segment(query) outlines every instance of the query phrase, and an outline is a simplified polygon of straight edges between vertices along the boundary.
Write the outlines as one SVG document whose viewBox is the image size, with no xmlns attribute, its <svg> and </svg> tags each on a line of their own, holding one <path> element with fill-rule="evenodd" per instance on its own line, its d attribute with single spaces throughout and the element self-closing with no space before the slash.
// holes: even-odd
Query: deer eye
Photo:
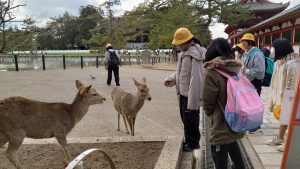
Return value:
<svg viewBox="0 0 300 169">
<path fill-rule="evenodd" d="M 97 94 L 93 94 L 93 96 L 97 96 Z"/>
</svg>

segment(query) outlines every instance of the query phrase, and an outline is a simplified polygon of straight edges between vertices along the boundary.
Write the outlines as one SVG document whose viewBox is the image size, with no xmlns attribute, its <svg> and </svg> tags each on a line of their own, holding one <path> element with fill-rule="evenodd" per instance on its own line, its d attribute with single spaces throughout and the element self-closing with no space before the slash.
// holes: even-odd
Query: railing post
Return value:
<svg viewBox="0 0 300 169">
<path fill-rule="evenodd" d="M 66 69 L 66 68 L 65 55 L 63 55 L 63 68 Z"/>
<path fill-rule="evenodd" d="M 129 66 L 131 66 L 131 56 L 129 56 Z"/>
<path fill-rule="evenodd" d="M 83 69 L 83 56 L 80 56 L 81 62 L 81 69 Z"/>
<path fill-rule="evenodd" d="M 99 64 L 99 56 L 97 54 L 96 59 L 96 68 L 98 68 Z"/>
<path fill-rule="evenodd" d="M 138 56 L 138 63 L 140 66 L 140 56 Z"/>
<path fill-rule="evenodd" d="M 42 55 L 42 62 L 43 70 L 45 70 L 45 57 L 46 56 Z"/>
<path fill-rule="evenodd" d="M 16 71 L 19 71 L 18 64 L 18 62 L 17 55 L 14 55 L 15 67 Z"/>
</svg>

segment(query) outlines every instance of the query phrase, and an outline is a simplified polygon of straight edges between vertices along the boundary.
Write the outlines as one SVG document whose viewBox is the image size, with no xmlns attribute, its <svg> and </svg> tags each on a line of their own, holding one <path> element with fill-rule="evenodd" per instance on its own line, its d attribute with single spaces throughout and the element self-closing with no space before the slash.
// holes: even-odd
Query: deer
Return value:
<svg viewBox="0 0 300 169">
<path fill-rule="evenodd" d="M 78 80 L 75 81 L 78 91 L 76 96 L 71 104 L 61 103 L 50 103 L 33 100 L 17 96 L 18 97 L 10 97 L 0 101 L 0 147 L 1 147 L 8 142 L 6 153 L 7 158 L 12 162 L 17 169 L 23 169 L 23 168 L 17 156 L 17 153 L 25 137 L 37 139 L 47 138 L 51 138 L 55 137 L 64 156 L 64 164 L 67 165 L 70 160 L 70 156 L 68 150 L 66 137 L 74 127 L 87 113 L 89 106 L 103 103 L 106 99 L 96 92 L 96 90 L 90 86 L 85 86 Z"/>
<path fill-rule="evenodd" d="M 134 136 L 134 132 L 135 120 L 138 113 L 144 104 L 145 99 L 146 100 L 151 101 L 151 97 L 149 93 L 149 89 L 146 84 L 146 78 L 143 78 L 142 84 L 133 78 L 134 83 L 137 88 L 137 93 L 135 94 L 130 93 L 126 92 L 120 87 L 118 86 L 113 89 L 111 93 L 111 97 L 113 102 L 114 107 L 118 114 L 118 127 L 117 131 L 120 131 L 120 115 L 121 117 L 122 115 L 126 130 L 126 134 L 130 134 L 128 130 L 128 128 L 127 124 L 128 124 L 130 128 L 131 136 Z"/>
</svg>

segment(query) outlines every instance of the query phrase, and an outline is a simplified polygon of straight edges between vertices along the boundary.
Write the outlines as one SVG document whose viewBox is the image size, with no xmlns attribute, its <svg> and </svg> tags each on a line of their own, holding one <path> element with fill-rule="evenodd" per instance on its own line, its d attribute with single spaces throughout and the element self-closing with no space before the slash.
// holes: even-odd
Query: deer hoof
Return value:
<svg viewBox="0 0 300 169">
<path fill-rule="evenodd" d="M 120 129 L 117 129 L 117 131 L 120 131 Z"/>
<path fill-rule="evenodd" d="M 126 132 L 126 134 L 131 134 L 128 132 Z"/>
</svg>

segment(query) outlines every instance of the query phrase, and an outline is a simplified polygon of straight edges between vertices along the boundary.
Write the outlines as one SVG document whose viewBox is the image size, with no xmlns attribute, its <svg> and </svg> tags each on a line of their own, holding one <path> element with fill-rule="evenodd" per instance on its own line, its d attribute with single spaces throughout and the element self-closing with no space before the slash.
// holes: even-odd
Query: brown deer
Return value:
<svg viewBox="0 0 300 169">
<path fill-rule="evenodd" d="M 120 131 L 120 115 L 122 115 L 124 122 L 127 134 L 129 134 L 127 124 L 129 124 L 131 135 L 134 136 L 134 129 L 135 121 L 137 114 L 142 107 L 144 103 L 145 99 L 151 101 L 151 97 L 149 93 L 149 90 L 146 84 L 146 80 L 147 79 L 143 78 L 143 83 L 141 83 L 137 82 L 133 77 L 133 80 L 137 88 L 137 93 L 135 94 L 128 93 L 119 87 L 115 87 L 112 92 L 111 95 L 114 107 L 118 113 L 118 127 L 117 131 Z"/>
<path fill-rule="evenodd" d="M 91 86 L 85 86 L 78 80 L 76 80 L 76 85 L 78 89 L 78 92 L 72 104 L 60 103 L 49 103 L 32 100 L 20 97 L 11 97 L 0 101 L 0 147 L 4 145 L 7 141 L 9 143 L 7 148 L 6 155 L 11 162 L 19 169 L 23 168 L 17 157 L 17 152 L 25 137 L 38 139 L 55 137 L 59 144 L 64 156 L 64 162 L 66 166 L 70 160 L 70 156 L 67 149 L 67 142 L 66 137 L 73 128 L 86 114 L 90 105 L 100 104 L 106 99 L 98 94 L 95 89 L 91 88 Z"/>
</svg>

